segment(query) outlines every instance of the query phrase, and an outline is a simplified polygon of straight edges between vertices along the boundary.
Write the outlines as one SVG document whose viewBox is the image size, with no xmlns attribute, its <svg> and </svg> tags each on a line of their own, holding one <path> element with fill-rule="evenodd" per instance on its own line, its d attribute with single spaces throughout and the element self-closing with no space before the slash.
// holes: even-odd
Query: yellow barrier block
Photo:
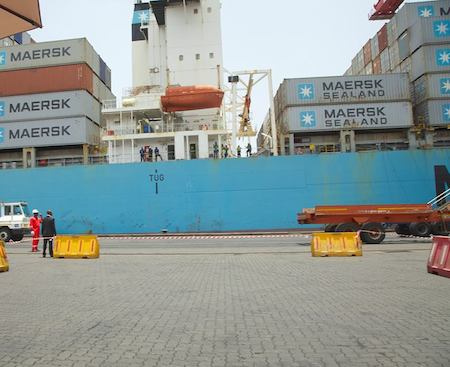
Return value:
<svg viewBox="0 0 450 367">
<path fill-rule="evenodd" d="M 313 257 L 340 256 L 362 256 L 362 243 L 359 237 L 358 233 L 330 233 L 314 233 L 311 244 L 311 252 Z"/>
<path fill-rule="evenodd" d="M 83 235 L 79 236 L 56 236 L 53 254 L 54 258 L 89 259 L 99 258 L 100 252 L 100 247 L 99 242 L 97 236 L 89 235 Z"/>
<path fill-rule="evenodd" d="M 6 250 L 3 241 L 0 241 L 0 272 L 5 272 L 9 271 L 9 262 L 8 262 Z"/>
</svg>

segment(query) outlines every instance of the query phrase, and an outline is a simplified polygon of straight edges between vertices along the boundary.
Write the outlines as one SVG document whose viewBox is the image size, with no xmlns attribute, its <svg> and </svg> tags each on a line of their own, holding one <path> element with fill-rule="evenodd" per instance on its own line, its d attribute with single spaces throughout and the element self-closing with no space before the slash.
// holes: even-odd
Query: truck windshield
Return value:
<svg viewBox="0 0 450 367">
<path fill-rule="evenodd" d="M 30 217 L 30 212 L 28 206 L 25 204 L 21 204 L 22 210 L 23 210 L 23 214 L 27 217 Z"/>
</svg>

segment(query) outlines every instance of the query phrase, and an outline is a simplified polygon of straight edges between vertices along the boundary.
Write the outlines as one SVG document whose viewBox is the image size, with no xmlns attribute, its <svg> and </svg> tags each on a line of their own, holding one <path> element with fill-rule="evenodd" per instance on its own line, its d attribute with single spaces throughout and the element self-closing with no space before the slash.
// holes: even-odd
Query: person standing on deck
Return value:
<svg viewBox="0 0 450 367">
<path fill-rule="evenodd" d="M 42 221 L 42 226 L 43 248 L 43 256 L 45 259 L 46 255 L 46 251 L 47 245 L 48 243 L 50 257 L 53 257 L 53 239 L 56 235 L 55 218 L 54 220 L 53 214 L 51 210 L 47 210 L 47 215 Z"/>
</svg>

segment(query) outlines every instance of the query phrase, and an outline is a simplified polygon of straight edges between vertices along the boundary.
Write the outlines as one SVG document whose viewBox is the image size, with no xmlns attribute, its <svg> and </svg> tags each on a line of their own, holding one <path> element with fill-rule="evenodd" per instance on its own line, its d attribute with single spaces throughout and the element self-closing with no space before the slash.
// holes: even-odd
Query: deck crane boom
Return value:
<svg viewBox="0 0 450 367">
<path fill-rule="evenodd" d="M 369 15 L 369 20 L 379 20 L 392 19 L 395 13 L 404 1 L 405 0 L 379 0 L 374 6 L 374 8 Z"/>
<path fill-rule="evenodd" d="M 241 137 L 250 137 L 257 136 L 250 122 L 250 117 L 251 95 L 253 89 L 254 81 L 253 74 L 250 74 L 249 82 L 247 88 L 247 93 L 245 97 L 244 104 L 244 108 L 242 114 L 240 115 L 241 119 L 239 133 L 238 135 Z"/>
</svg>

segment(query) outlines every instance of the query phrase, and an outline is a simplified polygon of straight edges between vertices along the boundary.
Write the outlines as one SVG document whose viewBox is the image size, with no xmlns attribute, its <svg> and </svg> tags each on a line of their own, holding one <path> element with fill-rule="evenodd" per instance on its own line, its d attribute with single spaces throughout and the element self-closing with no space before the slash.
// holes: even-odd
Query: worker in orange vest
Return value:
<svg viewBox="0 0 450 367">
<path fill-rule="evenodd" d="M 35 209 L 33 211 L 32 210 L 33 216 L 30 220 L 30 228 L 32 232 L 32 238 L 33 236 L 32 245 L 32 252 L 38 252 L 38 248 L 40 233 L 40 227 L 42 220 L 42 216 L 39 215 L 39 211 Z"/>
</svg>

